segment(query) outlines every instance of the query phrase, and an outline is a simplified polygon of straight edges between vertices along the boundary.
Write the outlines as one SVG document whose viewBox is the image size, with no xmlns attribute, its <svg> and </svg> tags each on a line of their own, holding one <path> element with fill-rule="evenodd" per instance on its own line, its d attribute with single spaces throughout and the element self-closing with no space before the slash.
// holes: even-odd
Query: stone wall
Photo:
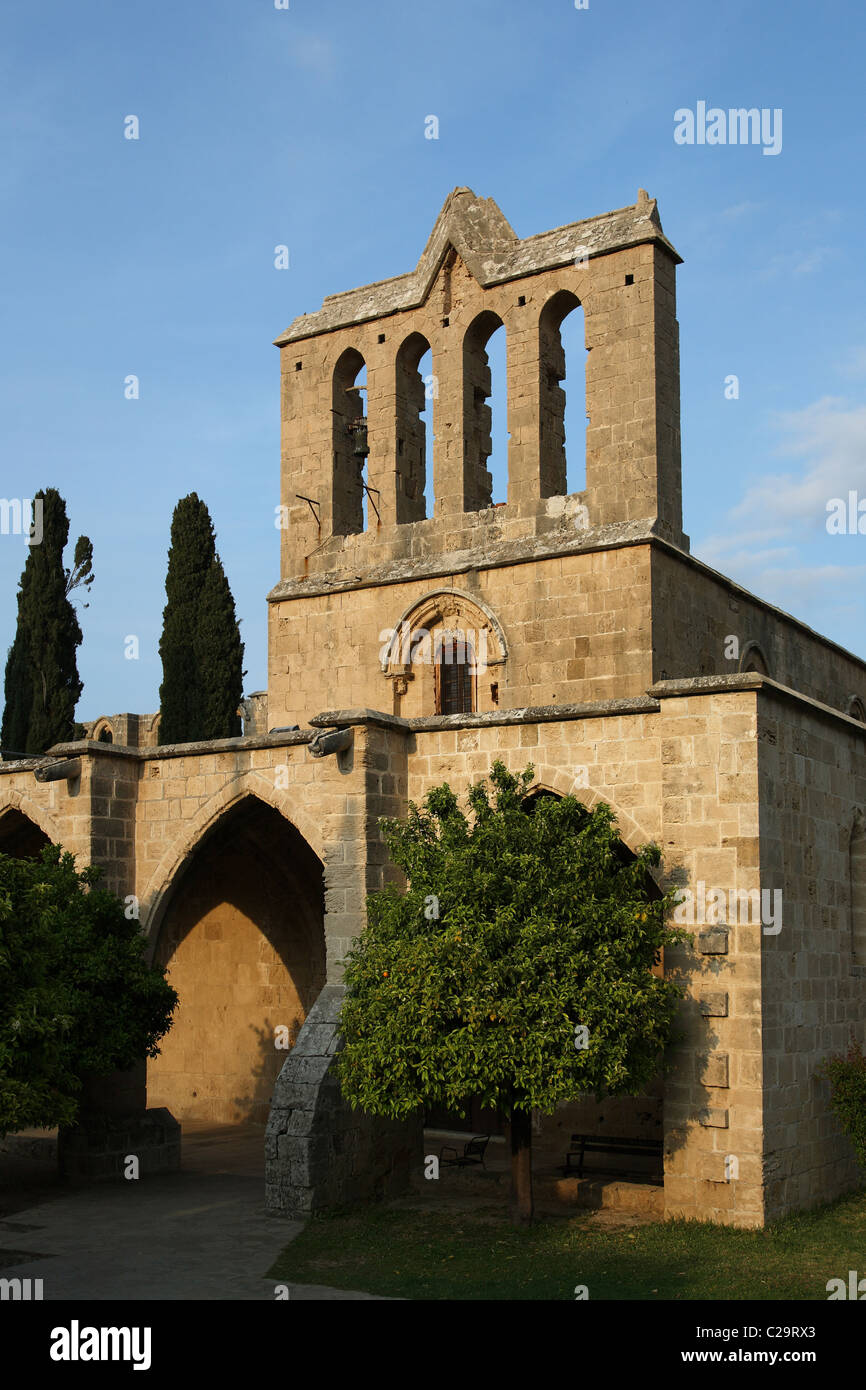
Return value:
<svg viewBox="0 0 866 1390">
<path fill-rule="evenodd" d="M 653 681 L 649 547 L 637 545 L 480 569 L 468 575 L 448 574 L 435 581 L 417 580 L 295 598 L 270 605 L 270 701 L 273 722 L 303 724 L 322 709 L 368 707 L 415 718 L 435 712 L 430 646 L 415 649 L 415 662 L 405 668 L 410 679 L 396 705 L 389 675 L 383 673 L 381 655 L 390 630 L 399 630 L 407 612 L 440 594 L 440 604 L 455 590 L 450 606 L 455 616 L 438 622 L 430 611 L 408 618 L 410 628 L 436 631 L 445 624 L 476 632 L 496 618 L 507 640 L 507 660 L 492 662 L 497 643 L 492 633 L 487 645 L 489 661 L 477 681 L 476 706 L 481 711 L 639 695 Z"/>
<path fill-rule="evenodd" d="M 699 562 L 662 545 L 652 547 L 652 592 L 654 667 L 656 679 L 672 679 L 738 671 L 752 644 L 756 642 L 766 662 L 766 673 L 776 681 L 848 714 L 851 696 L 859 696 L 866 704 L 866 663 Z M 734 649 L 729 638 L 737 638 L 736 654 L 728 659 L 725 648 Z"/>
<path fill-rule="evenodd" d="M 863 1184 L 851 1146 L 828 1109 L 829 1083 L 816 1077 L 816 1068 L 830 1053 L 846 1053 L 851 1035 L 866 1043 L 866 965 L 855 961 L 852 938 L 849 840 L 856 813 L 866 806 L 866 733 L 859 724 L 840 719 L 766 688 L 760 696 L 758 731 L 762 885 L 784 889 L 782 931 L 764 938 L 762 991 L 765 1158 L 768 1220 L 792 1209 L 813 1206 Z"/>
<path fill-rule="evenodd" d="M 652 839 L 662 846 L 668 880 L 696 888 L 699 880 L 730 893 L 758 888 L 756 697 L 759 677 L 742 678 L 751 688 L 737 690 L 721 679 L 714 688 L 686 695 L 656 686 L 657 698 L 562 710 L 554 708 L 411 721 L 401 754 L 398 721 L 392 726 L 389 767 L 395 775 L 406 760 L 409 799 L 419 803 L 429 789 L 445 780 L 461 794 L 499 758 L 514 772 L 533 762 L 537 784 L 560 794 L 575 794 L 589 806 L 603 799 L 615 809 L 622 837 L 632 849 Z M 666 1211 L 673 1216 L 701 1217 L 749 1227 L 763 1221 L 761 1030 L 761 925 L 734 935 L 696 921 L 692 945 L 667 952 L 665 967 L 683 980 L 688 990 L 680 1015 L 681 1042 L 671 1049 L 663 1091 Z M 543 1121 L 539 1148 L 554 1153 L 574 1128 L 612 1132 L 610 1114 L 634 1134 L 656 1132 L 660 1109 L 657 1095 L 616 1102 L 609 1115 L 584 1102 Z M 730 1182 L 725 1159 L 737 1159 L 737 1179 Z M 337 711 L 327 718 L 351 720 L 351 711 Z"/>
</svg>

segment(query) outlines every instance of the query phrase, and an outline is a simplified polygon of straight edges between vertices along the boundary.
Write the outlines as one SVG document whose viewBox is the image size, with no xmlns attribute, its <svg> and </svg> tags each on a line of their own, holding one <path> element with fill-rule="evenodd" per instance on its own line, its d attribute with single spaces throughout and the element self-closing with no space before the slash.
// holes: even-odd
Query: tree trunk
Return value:
<svg viewBox="0 0 866 1390">
<path fill-rule="evenodd" d="M 512 1104 L 511 1117 L 511 1148 L 512 1162 L 511 1207 L 512 1221 L 518 1225 L 527 1225 L 532 1222 L 534 1213 L 532 1183 L 532 1116 L 530 1110 L 515 1109 Z"/>
</svg>

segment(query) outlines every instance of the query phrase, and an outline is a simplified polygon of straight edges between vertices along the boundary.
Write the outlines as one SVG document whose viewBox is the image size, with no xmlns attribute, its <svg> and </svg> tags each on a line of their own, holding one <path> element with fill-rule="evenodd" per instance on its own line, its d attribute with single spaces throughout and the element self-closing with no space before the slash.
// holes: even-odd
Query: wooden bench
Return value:
<svg viewBox="0 0 866 1390">
<path fill-rule="evenodd" d="M 479 1163 L 484 1167 L 484 1154 L 490 1139 L 489 1135 L 474 1137 L 465 1144 L 463 1154 L 458 1156 L 457 1149 L 452 1146 L 443 1146 L 440 1151 L 440 1163 L 460 1166 L 464 1166 Z M 446 1152 L 453 1154 L 453 1158 L 444 1158 Z"/>
<path fill-rule="evenodd" d="M 612 1153 L 628 1155 L 641 1155 L 661 1158 L 663 1153 L 663 1144 L 661 1139 L 641 1138 L 629 1138 L 603 1135 L 571 1134 L 571 1148 L 566 1154 L 565 1174 L 573 1172 L 572 1159 L 577 1158 L 577 1177 L 583 1177 L 584 1160 L 587 1153 Z"/>
</svg>

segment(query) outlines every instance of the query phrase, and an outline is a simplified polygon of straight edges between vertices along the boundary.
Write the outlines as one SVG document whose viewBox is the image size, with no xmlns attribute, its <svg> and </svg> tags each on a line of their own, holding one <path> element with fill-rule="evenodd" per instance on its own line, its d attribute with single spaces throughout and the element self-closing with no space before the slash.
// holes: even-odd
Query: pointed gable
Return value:
<svg viewBox="0 0 866 1390">
<path fill-rule="evenodd" d="M 456 187 L 447 197 L 414 271 L 324 298 L 321 310 L 297 317 L 275 342 L 278 346 L 393 313 L 418 307 L 425 301 L 451 247 L 455 250 L 479 284 L 485 287 L 572 262 L 578 247 L 590 257 L 649 241 L 664 245 L 678 263 L 681 259 L 663 233 L 655 201 L 641 189 L 635 205 L 520 240 L 493 199 L 478 197 L 469 187 Z"/>
</svg>

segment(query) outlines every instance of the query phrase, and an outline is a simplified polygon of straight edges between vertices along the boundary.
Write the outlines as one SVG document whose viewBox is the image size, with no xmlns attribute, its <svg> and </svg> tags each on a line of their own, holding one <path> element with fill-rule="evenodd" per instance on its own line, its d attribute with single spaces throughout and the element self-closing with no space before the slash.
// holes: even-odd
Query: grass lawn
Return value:
<svg viewBox="0 0 866 1390">
<path fill-rule="evenodd" d="M 746 1231 L 693 1222 L 655 1222 L 624 1227 L 602 1226 L 592 1212 L 543 1219 L 527 1231 L 513 1229 L 500 1207 L 481 1206 L 447 1210 L 402 1202 L 313 1219 L 276 1260 L 267 1277 L 276 1281 L 324 1285 L 405 1299 L 482 1300 L 487 1299 L 574 1300 L 576 1285 L 587 1285 L 590 1300 L 827 1300 L 826 1281 L 855 1269 L 866 1278 L 866 1191 L 806 1214 L 796 1215 L 763 1230 Z"/>
</svg>

